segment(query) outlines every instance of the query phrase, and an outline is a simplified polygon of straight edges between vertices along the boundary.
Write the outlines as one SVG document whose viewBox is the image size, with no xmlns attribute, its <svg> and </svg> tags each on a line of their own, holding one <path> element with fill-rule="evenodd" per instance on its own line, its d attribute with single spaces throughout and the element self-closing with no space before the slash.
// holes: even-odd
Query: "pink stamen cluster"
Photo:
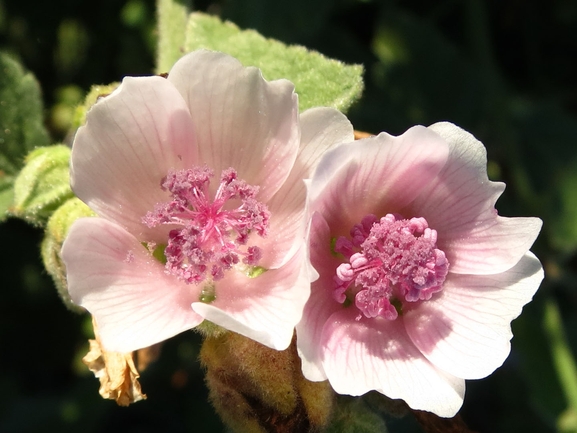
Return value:
<svg viewBox="0 0 577 433">
<path fill-rule="evenodd" d="M 443 251 L 436 247 L 437 232 L 429 227 L 427 221 L 423 218 L 404 219 L 399 215 L 388 214 L 379 220 L 375 215 L 368 215 L 363 218 L 360 224 L 356 224 L 350 231 L 351 239 L 340 237 L 335 243 L 335 251 L 344 255 L 350 262 L 341 264 L 336 270 L 334 295 L 337 302 L 344 303 L 347 298 L 347 294 L 354 295 L 355 305 L 362 313 L 357 319 L 381 316 L 389 320 L 397 319 L 403 301 L 412 302 L 429 300 L 433 294 L 440 291 L 447 274 L 449 264 Z"/>
<path fill-rule="evenodd" d="M 164 254 L 166 258 L 166 267 L 169 272 L 188 283 L 199 283 L 208 277 L 215 281 L 223 278 L 224 272 L 240 262 L 250 266 L 256 266 L 263 254 L 258 246 L 246 246 L 251 232 L 255 232 L 262 237 L 266 236 L 270 215 L 267 206 L 255 199 L 258 188 L 238 179 L 236 171 L 230 167 L 221 173 L 220 184 L 212 201 L 209 196 L 210 179 L 215 175 L 209 167 L 195 167 L 190 169 L 169 172 L 160 186 L 171 194 L 172 200 L 166 203 L 157 204 L 153 212 L 148 212 L 142 222 L 151 228 L 163 224 L 178 225 L 183 227 L 170 231 Z"/>
</svg>

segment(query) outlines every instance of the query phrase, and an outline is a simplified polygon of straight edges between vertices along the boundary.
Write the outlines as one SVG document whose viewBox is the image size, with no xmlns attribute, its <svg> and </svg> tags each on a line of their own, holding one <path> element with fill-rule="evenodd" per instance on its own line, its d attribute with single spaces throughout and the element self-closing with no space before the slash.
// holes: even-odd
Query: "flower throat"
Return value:
<svg viewBox="0 0 577 433">
<path fill-rule="evenodd" d="M 210 179 L 215 175 L 209 167 L 194 167 L 190 169 L 169 172 L 160 185 L 162 189 L 169 192 L 172 199 L 165 203 L 160 203 L 143 217 L 143 223 L 151 228 L 161 224 L 177 225 L 182 227 L 170 231 L 164 253 L 167 271 L 188 283 L 199 283 L 207 279 L 215 281 L 223 278 L 226 271 L 241 262 L 248 266 L 257 266 L 262 254 L 261 249 L 256 246 L 247 246 L 251 233 L 255 232 L 262 237 L 267 235 L 270 216 L 267 206 L 255 199 L 258 188 L 238 179 L 236 171 L 231 168 L 223 170 L 213 201 L 209 196 Z"/>
<path fill-rule="evenodd" d="M 429 227 L 427 221 L 423 218 L 406 219 L 396 214 L 388 214 L 380 219 L 371 214 L 364 217 L 360 224 L 356 224 L 350 231 L 351 238 L 341 237 L 336 240 L 335 251 L 345 256 L 349 261 L 336 268 L 334 296 L 338 302 L 353 301 L 360 312 L 356 319 L 380 317 L 390 320 L 395 320 L 402 311 L 403 302 L 413 303 L 430 299 L 434 293 L 439 292 L 448 272 L 449 264 L 443 251 L 437 248 L 437 232 Z"/>
</svg>

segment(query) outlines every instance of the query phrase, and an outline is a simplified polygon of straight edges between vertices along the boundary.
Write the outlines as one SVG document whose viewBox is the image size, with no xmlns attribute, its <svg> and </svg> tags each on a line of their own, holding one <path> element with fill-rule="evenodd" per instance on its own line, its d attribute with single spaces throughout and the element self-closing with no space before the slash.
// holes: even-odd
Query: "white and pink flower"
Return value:
<svg viewBox="0 0 577 433">
<path fill-rule="evenodd" d="M 307 259 L 305 209 L 306 188 L 303 179 L 310 176 L 320 157 L 332 144 L 352 140 L 352 127 L 343 115 L 332 109 L 312 109 L 299 116 L 297 99 L 292 83 L 285 80 L 266 82 L 257 68 L 244 68 L 237 60 L 221 53 L 198 51 L 179 59 L 166 78 L 156 77 L 125 78 L 118 89 L 95 104 L 88 113 L 86 125 L 78 131 L 72 148 L 71 185 L 77 195 L 99 216 L 75 221 L 62 248 L 71 299 L 94 314 L 103 346 L 108 350 L 125 352 L 148 346 L 195 326 L 206 319 L 278 350 L 288 347 L 310 291 L 311 270 Z"/>
<path fill-rule="evenodd" d="M 494 206 L 505 184 L 489 181 L 486 172 L 486 153 L 483 145 L 470 134 L 450 123 L 438 123 L 428 128 L 416 126 L 397 138 L 386 134 L 340 145 L 326 154 L 314 174 L 309 188 L 312 219 L 310 234 L 311 263 L 321 276 L 314 282 L 302 320 L 297 326 L 297 342 L 305 377 L 312 381 L 329 380 L 335 392 L 358 396 L 374 389 L 390 397 L 404 399 L 412 408 L 432 412 L 444 417 L 453 416 L 462 405 L 466 379 L 479 379 L 490 374 L 503 363 L 510 351 L 511 322 L 531 299 L 543 278 L 542 266 L 529 250 L 541 229 L 541 221 L 536 218 L 507 218 L 499 216 Z"/>
</svg>

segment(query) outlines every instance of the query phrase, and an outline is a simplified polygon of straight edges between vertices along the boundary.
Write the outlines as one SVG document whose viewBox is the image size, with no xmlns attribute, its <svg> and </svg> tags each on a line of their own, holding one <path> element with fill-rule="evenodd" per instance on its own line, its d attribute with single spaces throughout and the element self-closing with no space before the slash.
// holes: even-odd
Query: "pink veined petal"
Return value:
<svg viewBox="0 0 577 433">
<path fill-rule="evenodd" d="M 453 417 L 462 405 L 464 394 L 464 380 L 445 373 L 431 364 L 414 345 L 406 333 L 400 320 L 389 321 L 385 319 L 355 320 L 359 311 L 351 307 L 333 314 L 325 326 L 322 341 L 325 371 L 332 386 L 337 393 L 357 396 L 372 390 L 376 390 L 393 399 L 398 398 L 405 400 L 412 409 L 429 411 L 443 417 Z"/>
<path fill-rule="evenodd" d="M 301 359 L 303 375 L 310 381 L 322 381 L 328 379 L 322 366 L 321 347 L 320 342 L 324 325 L 331 315 L 337 311 L 342 310 L 343 306 L 336 301 L 333 296 L 333 275 L 340 262 L 332 255 L 330 250 L 331 240 L 328 225 L 320 214 L 316 213 L 312 216 L 310 232 L 310 245 L 311 263 L 319 272 L 319 279 L 311 284 L 311 295 L 305 306 L 302 319 L 296 327 L 297 337 L 297 348 Z"/>
<path fill-rule="evenodd" d="M 276 268 L 288 260 L 301 245 L 304 240 L 307 223 L 304 217 L 306 196 L 306 187 L 303 179 L 310 178 L 320 159 L 327 150 L 340 143 L 352 141 L 354 137 L 353 127 L 345 116 L 337 110 L 325 107 L 309 109 L 300 116 L 301 132 L 301 141 L 298 155 L 289 176 L 282 187 L 267 204 L 271 214 L 269 236 L 258 243 L 264 253 L 262 265 L 267 268 Z"/>
<path fill-rule="evenodd" d="M 448 146 L 438 135 L 421 126 L 415 126 L 399 137 L 394 137 L 385 133 L 349 144 L 344 144 L 326 153 L 314 174 L 310 193 L 312 202 L 311 210 L 321 212 L 331 228 L 333 235 L 346 235 L 353 226 L 369 213 L 379 216 L 396 212 L 412 201 L 437 175 L 445 164 L 448 153 Z"/>
<path fill-rule="evenodd" d="M 425 217 L 431 227 L 438 231 L 439 240 L 438 245 L 446 254 L 450 264 L 451 272 L 469 274 L 493 274 L 502 272 L 514 266 L 531 246 L 539 233 L 542 223 L 538 218 L 509 218 L 499 217 L 494 207 L 497 199 L 504 190 L 504 184 L 489 181 L 487 175 L 487 161 L 485 148 L 474 136 L 450 123 L 439 123 L 428 127 L 446 140 L 450 148 L 450 154 L 446 165 L 436 178 L 432 180 L 405 212 Z"/>
<path fill-rule="evenodd" d="M 100 216 L 116 222 L 138 237 L 150 241 L 161 241 L 163 230 L 149 229 L 141 223 L 141 219 L 157 202 L 166 201 L 168 196 L 160 188 L 161 180 L 171 168 L 179 169 L 197 162 L 197 154 L 192 123 L 186 104 L 174 86 L 162 77 L 126 77 L 118 89 L 95 104 L 87 114 L 87 124 L 78 130 L 73 146 L 71 164 L 71 184 L 76 195 L 93 209 Z"/>
<path fill-rule="evenodd" d="M 539 261 L 533 254 L 527 253 L 516 266 L 501 274 L 481 276 L 450 274 L 445 282 L 443 290 L 436 299 L 432 299 L 405 313 L 403 319 L 408 334 L 414 343 L 434 365 L 458 377 L 466 379 L 479 379 L 489 375 L 504 362 L 510 351 L 511 321 L 520 315 L 523 306 L 531 300 L 543 277 L 543 270 Z"/>
<path fill-rule="evenodd" d="M 195 302 L 191 306 L 200 316 L 225 328 L 245 336 L 274 349 L 283 350 L 288 347 L 292 339 L 295 326 L 301 318 L 304 305 L 310 294 L 310 270 L 305 260 L 307 251 L 303 246 L 285 265 L 278 269 L 271 269 L 252 279 L 239 272 L 228 272 L 224 278 L 216 282 L 216 300 L 210 304 Z"/>
<path fill-rule="evenodd" d="M 190 304 L 198 298 L 198 290 L 185 284 L 166 274 L 162 265 L 152 257 L 136 238 L 119 226 L 102 218 L 81 218 L 73 224 L 62 248 L 62 258 L 67 268 L 68 288 L 73 301 L 87 309 L 96 318 L 103 346 L 110 351 L 127 352 L 152 345 L 198 325 L 203 319 L 191 309 Z"/>
<path fill-rule="evenodd" d="M 260 185 L 259 200 L 266 202 L 277 192 L 287 178 L 296 158 L 300 136 L 298 120 L 298 104 L 293 84 L 285 80 L 268 82 L 264 80 L 259 70 L 253 67 L 244 68 L 236 59 L 222 53 L 200 50 L 186 55 L 177 62 L 169 73 L 168 80 L 178 88 L 187 103 L 197 130 L 198 144 L 201 154 L 201 160 L 214 169 L 217 174 L 230 167 L 236 169 L 239 177 L 252 185 Z"/>
<path fill-rule="evenodd" d="M 542 226 L 542 222 L 539 218 L 527 217 L 518 217 L 510 218 L 499 216 L 485 219 L 481 218 L 476 221 L 477 227 L 473 228 L 465 235 L 457 229 L 455 234 L 450 229 L 446 232 L 439 230 L 439 239 L 438 246 L 445 252 L 450 264 L 450 271 L 454 273 L 483 275 L 501 273 L 506 271 L 516 264 L 524 252 L 528 251 L 534 242 Z M 436 227 L 431 223 L 431 227 Z"/>
</svg>

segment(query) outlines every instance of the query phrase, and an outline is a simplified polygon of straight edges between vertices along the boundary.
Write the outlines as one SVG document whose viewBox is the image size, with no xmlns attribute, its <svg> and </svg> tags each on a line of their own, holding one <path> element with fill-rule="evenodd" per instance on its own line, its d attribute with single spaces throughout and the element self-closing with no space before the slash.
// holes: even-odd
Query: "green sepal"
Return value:
<svg viewBox="0 0 577 433">
<path fill-rule="evenodd" d="M 198 325 L 193 329 L 198 332 L 205 337 L 217 338 L 229 332 L 227 329 L 220 326 L 210 321 L 205 319 Z"/>
<path fill-rule="evenodd" d="M 93 85 L 86 96 L 83 104 L 76 107 L 72 120 L 72 130 L 75 130 L 86 123 L 86 114 L 89 110 L 99 99 L 107 96 L 113 92 L 121 83 L 116 82 L 105 85 Z"/>
<path fill-rule="evenodd" d="M 49 145 L 49 136 L 43 125 L 43 109 L 39 85 L 32 74 L 26 72 L 18 62 L 4 53 L 0 53 L 0 222 L 7 217 L 9 208 L 13 205 L 13 193 L 12 186 L 15 178 L 23 164 L 24 156 L 36 147 Z"/>
<path fill-rule="evenodd" d="M 46 227 L 45 236 L 41 245 L 41 253 L 43 262 L 46 269 L 53 279 L 58 292 L 65 305 L 71 310 L 79 312 L 84 311 L 82 308 L 74 304 L 70 298 L 67 288 L 66 279 L 66 271 L 60 255 L 61 248 L 70 227 L 75 220 L 82 217 L 90 217 L 95 215 L 89 207 L 77 198 L 73 197 L 61 205 L 52 215 L 48 221 Z"/>
<path fill-rule="evenodd" d="M 192 13 L 189 18 L 185 46 L 186 51 L 192 51 L 203 48 L 227 53 L 238 59 L 245 66 L 255 66 L 261 69 L 264 78 L 271 80 L 284 78 L 292 81 L 299 96 L 299 111 L 318 106 L 327 106 L 337 108 L 344 113 L 360 96 L 363 89 L 362 73 L 364 68 L 360 65 L 347 65 L 339 61 L 330 59 L 317 52 L 298 46 L 288 46 L 278 41 L 265 38 L 254 30 L 242 30 L 230 22 L 223 22 L 217 17 L 199 13 Z"/>
<path fill-rule="evenodd" d="M 73 197 L 69 182 L 69 172 L 70 148 L 64 145 L 54 145 L 33 150 L 25 159 L 25 166 L 17 177 L 14 184 L 14 206 L 10 213 L 37 225 L 43 225 L 53 212 L 65 201 Z"/>
</svg>

